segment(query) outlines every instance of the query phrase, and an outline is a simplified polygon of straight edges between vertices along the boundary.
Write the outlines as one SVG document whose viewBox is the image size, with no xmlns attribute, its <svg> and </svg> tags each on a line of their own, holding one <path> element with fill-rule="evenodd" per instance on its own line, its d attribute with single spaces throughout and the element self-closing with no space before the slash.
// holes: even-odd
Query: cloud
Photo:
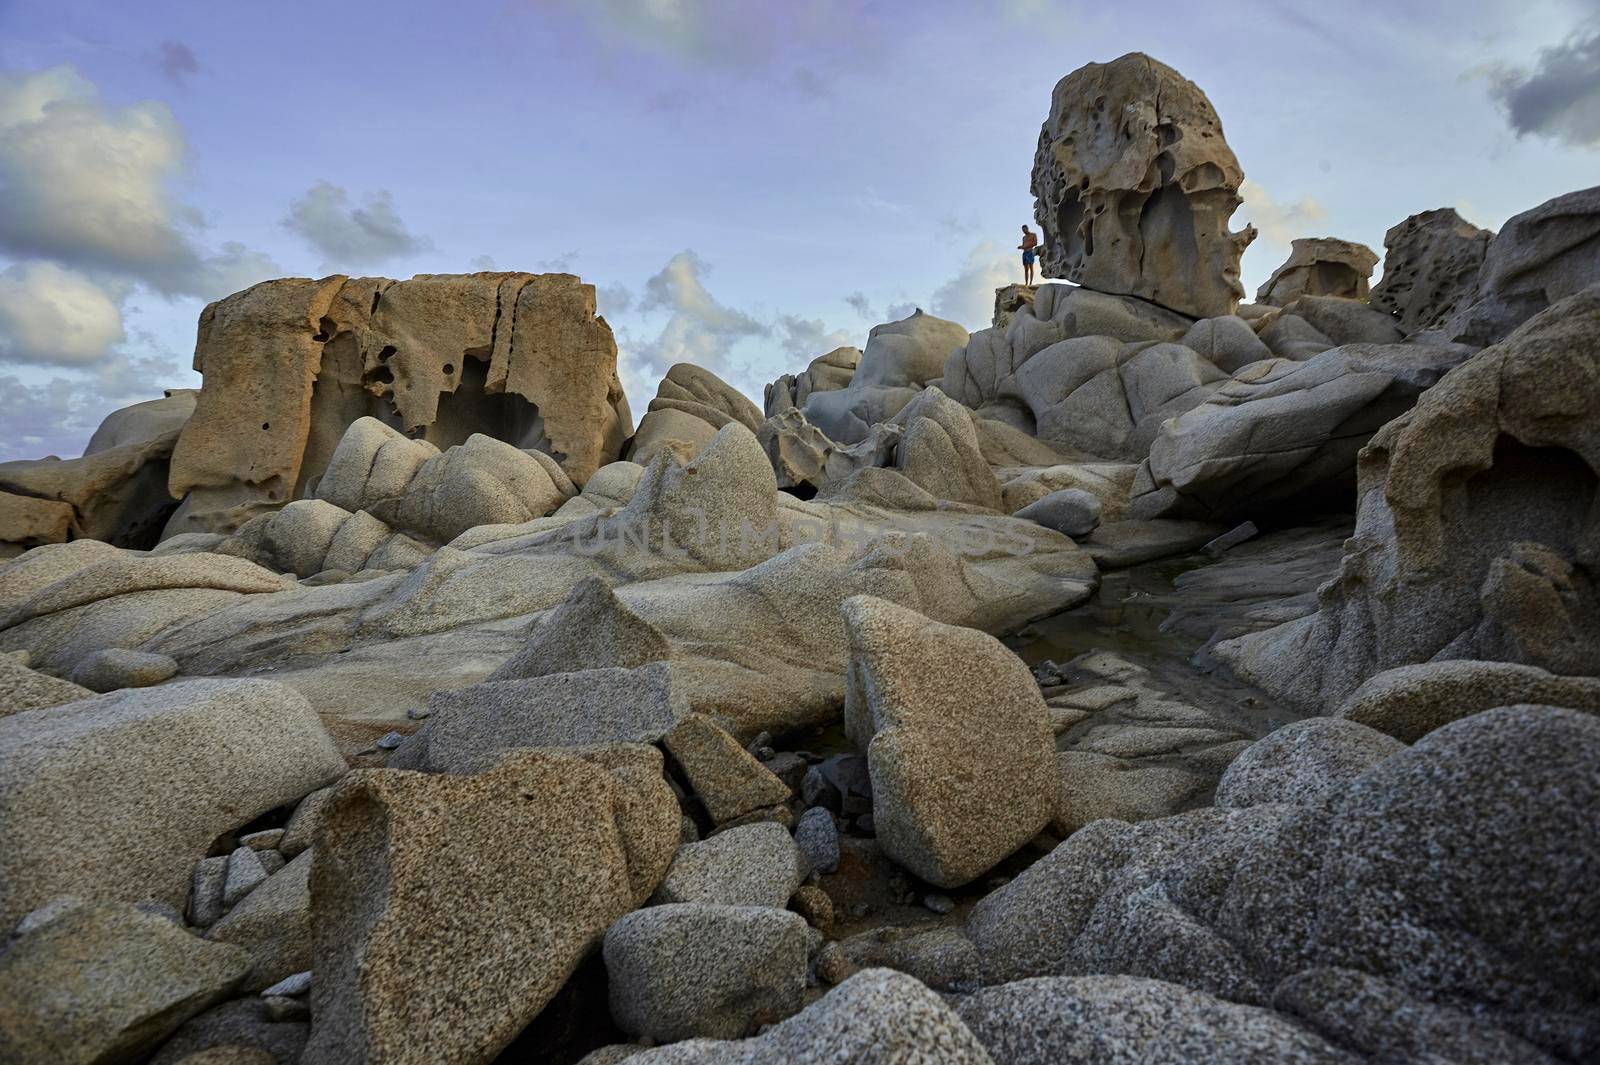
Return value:
<svg viewBox="0 0 1600 1065">
<path fill-rule="evenodd" d="M 157 61 L 159 67 L 170 80 L 177 84 L 183 85 L 188 77 L 198 73 L 200 68 L 197 58 L 192 50 L 183 42 L 169 40 L 162 43 Z"/>
<path fill-rule="evenodd" d="M 862 292 L 858 290 L 844 297 L 844 302 L 848 305 L 862 318 L 870 321 L 875 319 L 875 313 L 867 296 Z"/>
<path fill-rule="evenodd" d="M 6 433 L 0 436 L 0 461 L 37 458 L 46 455 L 79 456 L 88 440 L 108 412 L 141 401 L 161 398 L 166 387 L 191 387 L 192 374 L 180 367 L 174 359 L 163 357 L 136 358 L 120 355 L 91 371 L 56 377 L 44 382 L 29 381 L 15 374 L 0 374 L 0 424 L 6 425 Z"/>
<path fill-rule="evenodd" d="M 633 307 L 635 298 L 631 290 L 620 282 L 596 286 L 597 310 L 599 314 L 608 318 L 625 314 Z"/>
<path fill-rule="evenodd" d="M 493 272 L 498 270 L 496 263 L 493 257 L 488 255 L 479 255 L 470 260 L 469 265 L 472 270 L 476 272 Z"/>
<path fill-rule="evenodd" d="M 570 269 L 579 256 L 579 252 L 575 250 L 569 250 L 549 259 L 535 261 L 534 268 L 536 272 L 548 272 L 559 273 L 570 272 Z"/>
<path fill-rule="evenodd" d="M 1533 69 L 1500 67 L 1491 72 L 1490 94 L 1505 110 L 1508 122 L 1519 136 L 1534 134 L 1582 147 L 1600 147 L 1600 24 L 1591 24 L 1558 45 L 1541 50 Z"/>
<path fill-rule="evenodd" d="M 955 321 L 971 330 L 987 328 L 992 322 L 996 288 L 1022 282 L 1021 258 L 1015 258 L 995 241 L 984 239 L 969 251 L 959 272 L 934 291 L 930 306 L 931 312 L 937 316 Z M 902 308 L 891 308 L 891 317 Z"/>
<path fill-rule="evenodd" d="M 634 354 L 641 367 L 660 375 L 677 362 L 689 362 L 723 376 L 731 371 L 730 350 L 742 338 L 770 335 L 771 329 L 753 317 L 716 301 L 703 282 L 709 268 L 692 249 L 674 255 L 667 264 L 647 281 L 638 309 L 643 314 L 666 310 L 672 313 L 656 339 L 635 349 Z"/>
<path fill-rule="evenodd" d="M 1315 199 L 1307 197 L 1291 203 L 1280 203 L 1259 183 L 1247 178 L 1242 182 L 1240 192 L 1243 202 L 1235 224 L 1242 221 L 1255 225 L 1265 242 L 1286 246 L 1295 238 L 1317 235 L 1312 231 L 1325 223 L 1328 216 L 1326 209 Z"/>
<path fill-rule="evenodd" d="M 382 190 L 368 195 L 363 206 L 355 206 L 345 188 L 320 180 L 300 198 L 292 202 L 288 214 L 281 223 L 285 229 L 299 236 L 324 257 L 323 269 L 360 268 L 431 250 L 431 241 L 411 233 L 395 209 L 392 194 Z"/>
<path fill-rule="evenodd" d="M 765 66 L 785 47 L 849 48 L 863 43 L 846 32 L 853 28 L 858 37 L 865 28 L 875 24 L 869 0 L 807 0 L 803 3 L 773 5 L 752 3 L 747 0 L 535 0 L 536 9 L 579 17 L 593 33 L 609 43 L 705 66 L 728 68 Z"/>
<path fill-rule="evenodd" d="M 0 361 L 13 364 L 87 366 L 110 358 L 112 347 L 126 340 L 121 309 L 121 294 L 114 295 L 88 278 L 49 262 L 32 262 L 13 265 L 0 273 Z"/>
<path fill-rule="evenodd" d="M 811 359 L 843 346 L 851 345 L 854 339 L 846 330 L 829 330 L 823 321 L 785 314 L 778 317 L 778 327 L 781 334 L 781 345 L 787 353 L 808 363 Z"/>
<path fill-rule="evenodd" d="M 107 106 L 94 86 L 69 66 L 16 76 L 0 75 L 0 251 L 21 259 L 49 259 L 71 267 L 142 282 L 165 296 L 224 296 L 245 264 L 278 272 L 271 260 L 233 245 L 214 255 L 195 240 L 205 227 L 200 212 L 176 199 L 167 185 L 182 169 L 186 146 L 182 130 L 167 107 L 152 100 L 120 107 Z"/>
</svg>

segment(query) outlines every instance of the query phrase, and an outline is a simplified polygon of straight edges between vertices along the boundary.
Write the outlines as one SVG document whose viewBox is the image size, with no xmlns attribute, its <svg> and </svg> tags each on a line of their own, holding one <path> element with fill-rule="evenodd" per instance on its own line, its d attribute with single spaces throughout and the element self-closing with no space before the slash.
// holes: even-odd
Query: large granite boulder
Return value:
<svg viewBox="0 0 1600 1065">
<path fill-rule="evenodd" d="M 74 682 L 39 672 L 30 668 L 20 659 L 11 655 L 0 655 L 0 718 L 35 708 L 55 706 L 93 697 L 95 692 Z"/>
<path fill-rule="evenodd" d="M 1360 454 L 1358 522 L 1337 577 L 1321 591 L 1318 613 L 1216 646 L 1216 654 L 1250 681 L 1310 712 L 1330 712 L 1369 676 L 1399 666 L 1454 658 L 1517 662 L 1564 675 L 1600 676 L 1600 597 L 1592 573 L 1600 543 L 1600 513 L 1594 505 L 1600 473 L 1600 290 L 1599 285 L 1560 302 L 1529 320 L 1506 340 L 1464 362 L 1423 393 L 1414 409 L 1383 427 Z"/>
<path fill-rule="evenodd" d="M 609 326 L 594 314 L 594 289 L 568 274 L 484 273 L 467 275 L 420 275 L 407 281 L 335 275 L 318 280 L 295 278 L 264 282 L 206 307 L 200 319 L 194 366 L 206 378 L 194 413 L 180 435 L 171 462 L 169 489 L 183 503 L 165 532 L 232 531 L 250 517 L 307 494 L 306 484 L 323 473 L 351 422 L 372 416 L 440 449 L 463 443 L 476 431 L 511 445 L 557 455 L 566 474 L 579 483 L 617 456 L 632 424 L 616 367 L 616 348 Z"/>
<path fill-rule="evenodd" d="M 447 543 L 467 530 L 482 525 L 515 524 L 548 515 L 577 493 L 575 487 L 554 458 L 537 449 L 521 450 L 503 441 L 476 432 L 443 452 L 424 439 L 412 439 L 370 416 L 350 424 L 315 486 L 314 496 L 350 511 L 366 511 L 383 522 L 435 543 Z"/>
<path fill-rule="evenodd" d="M 678 363 L 671 367 L 661 381 L 627 449 L 627 459 L 646 466 L 662 450 L 670 451 L 679 461 L 688 462 L 705 447 L 720 428 L 731 421 L 738 421 L 753 432 L 759 429 L 764 416 L 754 403 L 709 371 L 688 363 Z"/>
<path fill-rule="evenodd" d="M 311 918 L 310 877 L 315 851 L 307 848 L 255 888 L 204 934 L 209 941 L 235 945 L 248 955 L 250 967 L 242 986 L 247 990 L 258 991 L 269 988 L 285 978 L 310 969 L 313 963 Z"/>
<path fill-rule="evenodd" d="M 643 903 L 665 872 L 680 830 L 677 805 L 661 773 L 660 753 L 639 746 L 571 753 L 518 751 L 489 772 L 465 778 L 386 770 L 355 770 L 330 799 L 318 830 L 311 881 L 314 964 L 313 1029 L 303 1060 L 307 1065 L 491 1060 L 541 1011 L 616 919 Z"/>
<path fill-rule="evenodd" d="M 938 379 L 951 352 L 968 342 L 967 330 L 957 323 L 931 316 L 918 309 L 906 319 L 874 326 L 849 383 L 841 388 L 810 392 L 802 406 L 806 419 L 834 441 L 852 445 L 866 438 L 873 424 L 890 420 L 929 382 Z"/>
<path fill-rule="evenodd" d="M 215 679 L 128 690 L 0 718 L 0 925 L 7 925 L 58 893 L 98 900 L 134 902 L 152 897 L 180 911 L 188 898 L 192 870 L 219 837 L 338 778 L 346 769 L 334 743 L 304 697 L 285 685 L 269 681 Z"/>
<path fill-rule="evenodd" d="M 1050 718 L 1032 674 L 1021 660 L 992 637 L 974 630 L 939 624 L 913 611 L 869 596 L 846 600 L 844 612 L 851 648 L 844 726 L 853 743 L 867 754 L 872 781 L 873 817 L 879 845 L 886 854 L 931 884 L 950 888 L 970 882 L 1035 836 L 1052 818 L 1057 788 Z"/>
<path fill-rule="evenodd" d="M 272 570 L 305 578 L 329 570 L 350 574 L 370 570 L 409 569 L 421 564 L 431 553 L 430 547 L 361 509 L 353 513 L 323 499 L 295 500 L 280 510 L 255 516 L 244 523 L 239 530 L 209 548 L 211 552 L 244 558 Z M 435 527 L 430 534 L 437 535 L 442 531 Z"/>
<path fill-rule="evenodd" d="M 1481 346 L 1498 343 L 1531 317 L 1554 304 L 1600 282 L 1600 185 L 1562 195 L 1509 219 L 1488 244 L 1473 290 L 1440 328 L 1453 340 Z"/>
<path fill-rule="evenodd" d="M 1269 1010 L 1230 1002 L 1174 984 L 1129 976 L 1040 977 L 985 989 L 960 1001 L 956 1012 L 998 1065 L 1187 1065 L 1202 1061 L 1268 1061 L 1286 1065 L 1354 1065 L 1355 1058 L 1292 1020 Z"/>
<path fill-rule="evenodd" d="M 1108 63 L 1091 63 L 1064 77 L 1054 88 L 1049 115 L 1041 129 L 1032 178 L 1036 217 L 1044 233 L 1041 261 L 1043 276 L 1063 278 L 1102 292 L 1136 296 L 1195 318 L 1231 314 L 1244 293 L 1239 281 L 1239 257 L 1256 233 L 1252 226 L 1233 234 L 1227 225 L 1239 202 L 1243 171 L 1224 138 L 1220 118 L 1203 92 L 1173 69 L 1141 53 L 1130 53 Z"/>
<path fill-rule="evenodd" d="M 1367 300 L 1371 273 L 1378 261 L 1378 255 L 1365 245 L 1332 237 L 1318 238 L 1298 238 L 1291 241 L 1291 254 L 1256 292 L 1256 304 L 1284 306 L 1301 296 L 1326 296 L 1357 300 Z"/>
<path fill-rule="evenodd" d="M 1407 334 L 1438 327 L 1464 300 L 1471 297 L 1493 232 L 1469 224 L 1452 208 L 1441 208 L 1412 215 L 1388 230 L 1384 239 L 1385 251 L 1382 279 L 1370 290 L 1370 306 L 1393 315 Z"/>
<path fill-rule="evenodd" d="M 1584 1060 L 1600 1049 L 1600 995 L 1593 978 L 1600 955 L 1600 903 L 1584 888 L 1600 870 L 1600 827 L 1588 813 L 1600 796 L 1600 718 L 1574 711 L 1528 706 L 1493 710 L 1442 728 L 1377 763 L 1319 802 L 1201 810 L 1135 826 L 1104 820 L 1082 830 L 977 906 L 968 924 L 990 984 L 1041 976 L 1120 974 L 1164 980 L 1244 1005 L 1276 1008 L 1340 1047 L 1399 1060 L 1416 1057 L 1421 1032 L 1449 1028 L 1472 1053 L 1450 1060 Z M 1396 1024 L 1395 1010 L 1412 1010 L 1425 1025 Z M 1495 1056 L 1505 1046 L 1518 1056 Z"/>
<path fill-rule="evenodd" d="M 1341 501 L 1354 489 L 1358 453 L 1377 430 L 1412 406 L 1418 396 L 1471 354 L 1463 346 L 1389 345 L 1348 345 L 1323 352 L 1306 362 L 1277 359 L 1251 364 L 1213 390 L 1204 401 L 1160 425 L 1134 481 L 1129 514 L 1140 519 L 1163 517 L 1230 520 L 1264 516 L 1298 497 Z"/>
<path fill-rule="evenodd" d="M 185 1021 L 227 996 L 244 980 L 248 966 L 243 950 L 228 945 L 206 943 L 165 918 L 117 902 L 65 902 L 60 913 L 18 937 L 0 952 L 0 1054 L 7 1062 L 76 1065 L 143 1060 Z"/>
<path fill-rule="evenodd" d="M 812 360 L 804 371 L 796 375 L 784 374 L 767 386 L 764 393 L 764 415 L 771 417 L 793 408 L 803 408 L 812 393 L 841 389 L 848 386 L 862 357 L 861 349 L 843 346 L 818 356 Z"/>
<path fill-rule="evenodd" d="M 1335 713 L 1335 717 L 1375 729 L 1408 744 L 1453 721 L 1502 706 L 1520 704 L 1542 704 L 1600 713 L 1600 678 L 1559 676 L 1537 667 L 1507 662 L 1448 660 L 1397 667 L 1372 676 L 1344 700 Z"/>
</svg>

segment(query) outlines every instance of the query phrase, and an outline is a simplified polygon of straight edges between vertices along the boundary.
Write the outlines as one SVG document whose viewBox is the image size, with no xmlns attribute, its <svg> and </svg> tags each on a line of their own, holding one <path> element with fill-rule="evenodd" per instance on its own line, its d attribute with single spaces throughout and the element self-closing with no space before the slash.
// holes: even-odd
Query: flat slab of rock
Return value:
<svg viewBox="0 0 1600 1065">
<path fill-rule="evenodd" d="M 687 701 L 676 685 L 670 665 L 655 663 L 635 669 L 610 668 L 485 683 L 435 694 L 428 702 L 433 713 L 421 730 L 390 762 L 391 766 L 454 773 L 476 773 L 492 767 L 509 749 L 657 742 L 687 713 Z"/>
<path fill-rule="evenodd" d="M 218 837 L 341 776 L 347 768 L 335 744 L 304 697 L 288 686 L 261 680 L 204 680 L 119 692 L 0 719 L 0 924 L 8 924 L 56 894 L 132 902 L 152 897 L 180 910 L 188 900 L 194 866 Z"/>
<path fill-rule="evenodd" d="M 85 902 L 73 907 L 13 942 L 0 956 L 0 1048 L 8 1062 L 84 1063 L 141 1060 L 185 1021 L 228 995 L 242 981 L 249 966 L 243 951 L 229 945 L 205 943 L 168 920 L 119 903 Z"/>
<path fill-rule="evenodd" d="M 844 723 L 853 742 L 866 749 L 872 782 L 873 816 L 880 847 L 896 861 L 934 885 L 953 888 L 976 878 L 1037 834 L 1052 818 L 1056 795 L 1055 749 L 1048 711 L 1031 671 L 1018 657 L 986 633 L 937 623 L 913 611 L 873 597 L 857 596 L 845 601 L 844 615 L 851 648 Z"/>
<path fill-rule="evenodd" d="M 489 1061 L 514 1038 L 558 991 L 612 923 L 644 901 L 666 870 L 679 834 L 679 810 L 662 774 L 660 752 L 636 745 L 575 754 L 528 750 L 508 755 L 494 770 L 474 776 L 435 775 L 389 770 L 357 770 L 341 782 L 323 815 L 311 875 L 315 1028 L 303 1059 L 304 1065 Z"/>
<path fill-rule="evenodd" d="M 808 928 L 801 915 L 780 909 L 691 903 L 645 907 L 618 920 L 606 934 L 604 948 L 612 1015 L 622 1030 L 663 1043 L 695 1037 L 736 1038 L 797 1013 L 806 984 Z"/>
</svg>

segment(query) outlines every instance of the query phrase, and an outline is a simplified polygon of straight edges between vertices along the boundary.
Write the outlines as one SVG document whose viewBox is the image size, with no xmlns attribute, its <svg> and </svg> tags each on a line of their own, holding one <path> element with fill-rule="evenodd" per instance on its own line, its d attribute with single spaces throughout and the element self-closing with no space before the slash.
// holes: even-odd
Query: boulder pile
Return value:
<svg viewBox="0 0 1600 1065">
<path fill-rule="evenodd" d="M 673 365 L 634 432 L 594 289 L 571 275 L 511 273 L 271 280 L 205 308 L 195 355 L 205 386 L 113 413 L 81 456 L 0 466 L 0 1060 L 24 1062 L 717 1065 L 1240 1061 L 1574 1063 L 1600 1058 L 1600 189 L 1559 196 L 1488 233 L 1439 208 L 1391 228 L 1379 282 L 1369 248 L 1333 237 L 1304 238 L 1251 304 L 1242 302 L 1238 258 L 1254 232 L 1228 230 L 1244 175 L 1202 90 L 1140 53 L 1071 73 L 1055 87 L 1032 172 L 1046 284 L 997 291 L 995 323 L 975 332 L 918 310 L 773 381 L 758 404 L 702 367 Z"/>
</svg>

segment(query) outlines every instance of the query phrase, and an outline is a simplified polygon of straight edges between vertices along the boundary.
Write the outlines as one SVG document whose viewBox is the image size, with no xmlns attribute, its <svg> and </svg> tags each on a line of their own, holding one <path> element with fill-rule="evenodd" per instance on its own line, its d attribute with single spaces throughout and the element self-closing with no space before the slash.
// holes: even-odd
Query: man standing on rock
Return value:
<svg viewBox="0 0 1600 1065">
<path fill-rule="evenodd" d="M 1038 243 L 1037 237 L 1025 223 L 1022 227 L 1022 243 L 1018 246 L 1022 252 L 1022 259 L 1025 275 L 1025 285 L 1033 285 L 1033 273 L 1036 256 L 1035 249 Z"/>
</svg>

